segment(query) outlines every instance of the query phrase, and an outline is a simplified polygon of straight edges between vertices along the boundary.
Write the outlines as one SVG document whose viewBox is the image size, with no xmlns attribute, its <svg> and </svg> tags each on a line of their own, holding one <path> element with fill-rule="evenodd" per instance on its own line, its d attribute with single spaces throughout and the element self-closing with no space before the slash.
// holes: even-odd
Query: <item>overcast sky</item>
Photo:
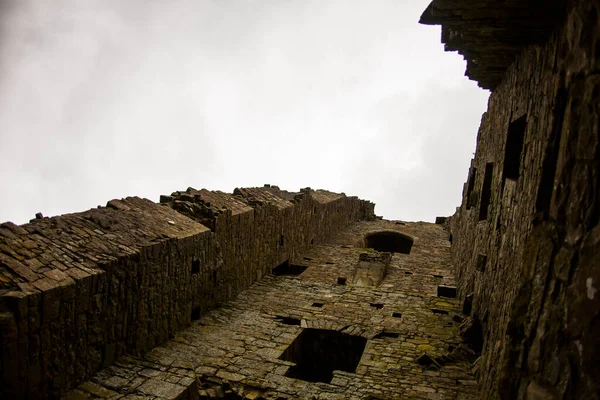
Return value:
<svg viewBox="0 0 600 400">
<path fill-rule="evenodd" d="M 0 0 L 0 221 L 27 222 L 38 211 L 48 216 L 79 211 L 105 204 L 107 200 L 135 195 L 158 201 L 159 195 L 191 187 L 232 191 L 235 187 L 273 184 L 296 192 L 300 187 L 324 188 L 377 202 L 376 213 L 390 219 L 433 221 L 436 216 L 452 214 L 458 205 L 474 149 L 477 130 L 489 93 L 464 77 L 465 63 L 459 54 L 443 52 L 439 28 L 416 23 L 430 0 Z"/>
</svg>

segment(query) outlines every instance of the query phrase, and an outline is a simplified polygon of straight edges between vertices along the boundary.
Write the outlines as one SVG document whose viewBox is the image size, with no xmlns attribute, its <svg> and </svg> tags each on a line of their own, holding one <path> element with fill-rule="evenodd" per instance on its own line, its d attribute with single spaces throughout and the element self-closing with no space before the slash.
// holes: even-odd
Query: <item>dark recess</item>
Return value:
<svg viewBox="0 0 600 400">
<path fill-rule="evenodd" d="M 332 381 L 334 369 L 354 373 L 363 353 L 367 340 L 362 337 L 349 335 L 338 331 L 314 329 L 304 329 L 279 358 L 283 360 L 293 362 L 295 366 L 290 367 L 285 376 L 311 382 L 321 382 L 328 383 Z"/>
<path fill-rule="evenodd" d="M 431 311 L 435 314 L 446 315 L 450 313 L 448 311 L 434 308 L 432 308 Z"/>
<path fill-rule="evenodd" d="M 477 259 L 476 268 L 481 272 L 485 272 L 485 270 L 487 262 L 487 255 L 482 254 L 478 254 Z"/>
<path fill-rule="evenodd" d="M 365 246 L 368 248 L 372 248 L 377 251 L 382 252 L 386 252 L 410 254 L 413 243 L 413 239 L 405 235 L 395 232 L 383 231 L 385 232 L 379 232 L 368 234 L 365 238 Z"/>
<path fill-rule="evenodd" d="M 200 307 L 196 307 L 192 309 L 191 314 L 191 319 L 192 321 L 199 320 L 201 316 L 201 309 Z"/>
<path fill-rule="evenodd" d="M 284 245 L 284 235 L 280 235 L 279 244 L 282 248 Z"/>
<path fill-rule="evenodd" d="M 493 171 L 493 163 L 487 163 L 485 169 L 484 179 L 481 196 L 480 208 L 479 217 L 479 221 L 486 220 L 488 216 L 488 209 L 490 204 L 491 196 L 491 190 Z"/>
<path fill-rule="evenodd" d="M 276 316 L 276 321 L 286 325 L 295 325 L 300 326 L 301 324 L 301 320 L 295 318 L 282 316 Z"/>
<path fill-rule="evenodd" d="M 346 277 L 338 277 L 337 280 L 337 284 L 342 285 L 346 285 L 347 279 Z"/>
<path fill-rule="evenodd" d="M 192 264 L 191 273 L 194 274 L 198 274 L 200 271 L 200 260 L 198 259 L 194 259 L 193 261 L 192 259 Z"/>
<path fill-rule="evenodd" d="M 379 303 L 370 303 L 370 306 L 375 308 L 377 309 L 381 309 L 385 306 L 383 304 Z"/>
<path fill-rule="evenodd" d="M 463 305 L 462 313 L 465 315 L 471 315 L 472 309 L 473 298 L 473 294 L 470 294 L 465 297 L 465 299 Z"/>
<path fill-rule="evenodd" d="M 508 131 L 505 152 L 503 175 L 503 180 L 508 179 L 517 180 L 520 174 L 521 158 L 525 132 L 527 125 L 527 115 L 525 115 L 510 123 Z"/>
<path fill-rule="evenodd" d="M 457 288 L 453 287 L 443 286 L 438 286 L 437 291 L 438 298 L 439 297 L 456 298 L 457 296 Z"/>
<path fill-rule="evenodd" d="M 273 269 L 272 273 L 277 276 L 298 276 L 309 267 L 305 266 L 290 264 L 289 259 L 284 262 L 278 266 Z"/>
<path fill-rule="evenodd" d="M 316 307 L 319 308 L 323 307 L 323 305 L 325 304 L 316 302 L 312 304 L 312 307 Z"/>
<path fill-rule="evenodd" d="M 471 208 L 472 206 L 476 205 L 476 199 L 474 195 L 473 197 L 473 191 L 475 184 L 477 172 L 477 168 L 472 168 L 472 171 L 468 181 L 467 193 L 466 198 L 466 208 L 467 210 Z"/>
<path fill-rule="evenodd" d="M 402 314 L 397 312 L 393 312 L 395 313 L 392 313 L 392 317 L 397 318 L 401 318 L 402 316 Z"/>
</svg>

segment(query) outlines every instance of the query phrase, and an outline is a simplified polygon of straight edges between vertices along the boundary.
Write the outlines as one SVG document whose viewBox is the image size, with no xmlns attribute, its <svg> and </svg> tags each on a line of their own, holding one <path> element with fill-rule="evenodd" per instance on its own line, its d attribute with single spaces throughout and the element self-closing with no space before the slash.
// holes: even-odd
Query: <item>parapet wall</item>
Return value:
<svg viewBox="0 0 600 400">
<path fill-rule="evenodd" d="M 465 297 L 473 293 L 472 314 L 483 324 L 485 342 L 480 368 L 481 399 L 551 398 L 556 399 L 598 398 L 600 377 L 597 363 L 600 308 L 600 296 L 596 293 L 600 285 L 600 191 L 600 78 L 600 5 L 596 2 L 576 1 L 565 20 L 545 44 L 526 47 L 504 74 L 491 96 L 478 133 L 477 150 L 464 188 L 462 205 L 451 221 L 453 242 L 452 253 L 460 294 Z"/>
<path fill-rule="evenodd" d="M 190 189 L 160 198 L 165 204 L 157 204 L 145 199 L 131 198 L 109 201 L 107 206 L 80 213 L 36 220 L 19 227 L 9 222 L 0 225 L 0 398 L 54 398 L 87 379 L 125 353 L 140 354 L 163 342 L 208 310 L 234 297 L 273 268 L 314 243 L 319 243 L 351 222 L 374 218 L 374 204 L 354 197 L 307 189 L 297 193 L 284 192 L 275 187 L 236 189 L 235 194 Z"/>
</svg>

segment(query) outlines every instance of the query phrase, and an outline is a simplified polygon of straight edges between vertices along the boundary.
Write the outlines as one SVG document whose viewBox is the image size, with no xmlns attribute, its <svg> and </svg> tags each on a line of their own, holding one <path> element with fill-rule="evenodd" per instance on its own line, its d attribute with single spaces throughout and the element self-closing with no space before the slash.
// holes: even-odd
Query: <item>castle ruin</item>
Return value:
<svg viewBox="0 0 600 400">
<path fill-rule="evenodd" d="M 109 201 L 105 207 L 51 218 L 40 217 L 21 227 L 7 221 L 0 226 L 0 399 L 210 399 L 600 399 L 600 74 L 600 1 L 504 1 L 433 0 L 421 16 L 421 23 L 441 26 L 446 50 L 461 52 L 467 61 L 467 75 L 492 92 L 477 137 L 477 148 L 464 186 L 462 203 L 453 216 L 431 223 L 382 220 L 374 215 L 374 203 L 310 187 L 293 194 L 273 186 L 236 189 L 232 194 L 191 188 L 162 197 L 159 203 L 135 197 Z"/>
</svg>

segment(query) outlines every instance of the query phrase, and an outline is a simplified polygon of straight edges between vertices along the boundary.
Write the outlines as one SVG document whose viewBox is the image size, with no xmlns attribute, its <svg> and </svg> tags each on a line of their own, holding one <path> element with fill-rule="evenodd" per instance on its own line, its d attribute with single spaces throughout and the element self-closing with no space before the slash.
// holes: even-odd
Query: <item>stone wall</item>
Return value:
<svg viewBox="0 0 600 400">
<path fill-rule="evenodd" d="M 169 205 L 159 205 L 145 199 L 131 198 L 110 201 L 107 206 L 81 213 L 36 220 L 21 226 L 6 222 L 0 226 L 0 398 L 40 398 L 57 397 L 109 365 L 123 353 L 140 354 L 162 343 L 210 309 L 228 300 L 295 253 L 326 238 L 353 221 L 373 218 L 374 204 L 352 197 L 307 189 L 297 194 L 283 192 L 276 188 L 267 187 L 258 189 L 238 189 L 236 195 L 190 189 L 160 198 Z"/>
<path fill-rule="evenodd" d="M 597 364 L 600 311 L 600 269 L 597 264 L 600 257 L 600 77 L 600 6 L 598 2 L 579 1 L 572 4 L 565 22 L 560 25 L 545 44 L 526 47 L 508 69 L 490 97 L 487 112 L 483 115 L 477 141 L 477 150 L 464 188 L 462 205 L 451 221 L 453 242 L 452 253 L 461 297 L 473 294 L 472 313 L 482 323 L 485 333 L 480 382 L 483 398 L 545 398 L 567 399 L 600 398 L 600 373 Z"/>
</svg>

